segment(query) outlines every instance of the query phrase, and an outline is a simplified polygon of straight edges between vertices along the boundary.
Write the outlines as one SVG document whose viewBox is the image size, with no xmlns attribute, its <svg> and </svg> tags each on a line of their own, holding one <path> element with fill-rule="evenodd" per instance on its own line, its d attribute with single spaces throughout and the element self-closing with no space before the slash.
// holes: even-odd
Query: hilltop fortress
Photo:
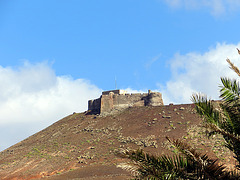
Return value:
<svg viewBox="0 0 240 180">
<path fill-rule="evenodd" d="M 88 110 L 95 114 L 104 114 L 109 113 L 115 110 L 119 110 L 135 106 L 159 106 L 163 105 L 162 94 L 158 92 L 153 92 L 150 90 L 146 93 L 136 93 L 128 94 L 126 91 L 122 90 L 113 90 L 109 91 L 103 91 L 101 97 L 97 99 L 91 100 L 88 101 Z"/>
</svg>

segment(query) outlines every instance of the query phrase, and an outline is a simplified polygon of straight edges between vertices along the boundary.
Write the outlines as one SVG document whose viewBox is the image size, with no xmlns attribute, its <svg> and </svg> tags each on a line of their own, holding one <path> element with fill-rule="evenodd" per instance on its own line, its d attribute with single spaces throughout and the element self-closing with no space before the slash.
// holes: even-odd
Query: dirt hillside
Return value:
<svg viewBox="0 0 240 180">
<path fill-rule="evenodd" d="M 0 153 L 0 179 L 4 180 L 13 179 L 19 180 L 38 179 L 54 180 L 79 179 L 129 179 L 133 177 L 131 173 L 121 168 L 122 163 L 129 161 L 116 156 L 114 152 L 123 149 L 135 149 L 142 148 L 147 152 L 154 154 L 168 154 L 175 153 L 175 149 L 167 142 L 165 137 L 184 139 L 201 152 L 208 153 L 213 157 L 217 157 L 224 162 L 232 162 L 231 153 L 226 149 L 221 146 L 222 142 L 221 137 L 215 136 L 215 141 L 206 137 L 201 126 L 202 119 L 196 114 L 193 104 L 186 104 L 182 105 L 173 105 L 154 107 L 132 107 L 116 114 L 103 117 L 99 115 L 91 115 L 87 112 L 83 113 L 75 113 L 60 120 L 43 130 L 5 150 Z"/>
</svg>

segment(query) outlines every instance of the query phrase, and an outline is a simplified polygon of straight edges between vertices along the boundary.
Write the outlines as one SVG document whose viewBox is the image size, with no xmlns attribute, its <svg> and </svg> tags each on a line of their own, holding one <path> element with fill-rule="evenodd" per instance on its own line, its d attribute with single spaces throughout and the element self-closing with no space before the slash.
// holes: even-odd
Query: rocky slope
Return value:
<svg viewBox="0 0 240 180">
<path fill-rule="evenodd" d="M 213 137 L 218 140 L 207 139 L 201 126 L 201 119 L 195 112 L 193 103 L 183 105 L 173 105 L 154 107 L 133 107 L 118 113 L 103 117 L 98 115 L 91 115 L 87 113 L 75 113 L 66 117 L 50 126 L 19 143 L 5 150 L 0 153 L 0 179 L 15 179 L 19 180 L 24 179 L 45 179 L 49 180 L 84 179 L 128 179 L 132 177 L 131 173 L 121 168 L 121 163 L 128 161 L 127 159 L 122 159 L 114 154 L 115 151 L 120 151 L 123 149 L 135 149 L 142 148 L 146 151 L 155 154 L 170 154 L 175 153 L 175 149 L 167 142 L 165 137 L 176 138 L 180 138 L 186 140 L 192 145 L 204 153 L 209 153 L 211 156 L 216 157 L 225 162 L 232 162 L 232 154 L 221 146 L 222 142 L 221 137 Z"/>
</svg>

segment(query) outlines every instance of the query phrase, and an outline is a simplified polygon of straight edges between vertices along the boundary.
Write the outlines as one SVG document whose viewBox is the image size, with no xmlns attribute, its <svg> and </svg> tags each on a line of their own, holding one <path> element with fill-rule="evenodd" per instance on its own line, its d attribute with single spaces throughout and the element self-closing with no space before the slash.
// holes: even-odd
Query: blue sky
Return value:
<svg viewBox="0 0 240 180">
<path fill-rule="evenodd" d="M 111 89 L 115 87 L 114 80 L 116 75 L 119 88 L 152 89 L 156 89 L 156 82 L 164 83 L 169 77 L 169 73 L 168 62 L 176 52 L 184 53 L 195 51 L 200 52 L 204 52 L 211 46 L 215 46 L 216 42 L 237 43 L 238 16 L 237 12 L 228 14 L 225 16 L 221 14 L 220 17 L 213 16 L 208 8 L 194 9 L 175 8 L 170 6 L 164 1 L 150 0 L 126 0 L 122 1 L 102 0 L 92 0 L 88 1 L 80 0 L 72 0 L 68 1 L 58 0 L 38 0 L 32 1 L 26 0 L 14 1 L 1 0 L 0 27 L 0 37 L 1 41 L 0 46 L 0 64 L 3 66 L 16 66 L 21 65 L 22 61 L 27 60 L 32 63 L 39 62 L 46 60 L 51 63 L 56 75 L 70 75 L 75 79 L 82 78 L 87 79 L 102 89 Z M 151 63 L 157 56 L 159 58 L 153 63 Z M 152 67 L 145 68 L 150 63 Z"/>
<path fill-rule="evenodd" d="M 46 127 L 61 118 L 73 112 L 81 112 L 87 109 L 87 100 L 98 97 L 102 90 L 115 89 L 115 79 L 117 79 L 117 87 L 131 91 L 146 91 L 150 89 L 162 92 L 165 103 L 189 103 L 191 94 L 195 92 L 202 92 L 209 95 L 213 98 L 218 98 L 218 88 L 220 76 L 235 76 L 229 69 L 225 59 L 230 57 L 236 65 L 240 64 L 236 48 L 240 46 L 239 37 L 240 2 L 236 0 L 195 0 L 189 1 L 177 0 L 71 0 L 0 0 L 0 82 L 2 86 L 0 92 L 0 128 L 5 135 L 0 135 L 0 151 L 9 146 Z"/>
</svg>

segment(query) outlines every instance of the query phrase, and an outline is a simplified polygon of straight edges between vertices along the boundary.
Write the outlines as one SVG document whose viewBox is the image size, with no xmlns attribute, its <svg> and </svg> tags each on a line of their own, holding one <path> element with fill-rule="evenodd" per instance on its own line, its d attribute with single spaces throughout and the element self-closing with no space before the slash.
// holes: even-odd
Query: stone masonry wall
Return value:
<svg viewBox="0 0 240 180">
<path fill-rule="evenodd" d="M 101 100 L 101 98 L 100 98 L 93 100 L 89 100 L 88 103 L 88 110 L 94 112 L 92 113 L 100 114 Z"/>
<path fill-rule="evenodd" d="M 91 100 L 88 103 L 88 110 L 92 111 L 94 113 L 108 113 L 115 109 L 122 109 L 134 106 L 158 106 L 163 105 L 162 94 L 158 92 L 154 92 L 148 91 L 150 92 L 141 94 L 142 93 L 128 94 L 124 93 L 120 94 L 120 90 L 115 90 L 113 91 L 107 91 L 103 92 L 101 97 L 99 99 Z"/>
<path fill-rule="evenodd" d="M 138 106 L 144 106 L 144 102 L 143 98 L 147 96 L 147 94 L 115 94 L 111 93 L 108 95 L 102 95 L 101 104 L 101 112 L 109 112 L 114 109 L 118 109 L 125 108 L 132 106 L 134 106 L 137 102 L 138 104 Z"/>
</svg>

